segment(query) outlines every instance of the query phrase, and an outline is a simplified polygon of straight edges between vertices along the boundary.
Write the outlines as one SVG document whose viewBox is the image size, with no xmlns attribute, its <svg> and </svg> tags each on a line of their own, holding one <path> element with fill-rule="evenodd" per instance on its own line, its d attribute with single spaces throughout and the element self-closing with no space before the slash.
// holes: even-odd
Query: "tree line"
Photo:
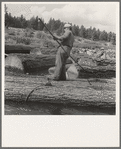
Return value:
<svg viewBox="0 0 121 149">
<path fill-rule="evenodd" d="M 74 35 L 77 36 L 84 38 L 89 39 L 96 41 L 105 41 L 112 42 L 114 45 L 116 42 L 116 34 L 112 32 L 107 33 L 104 29 L 104 31 L 99 31 L 101 30 L 94 28 L 96 27 L 91 28 L 93 27 L 85 28 L 82 24 L 79 28 L 79 26 L 74 24 L 73 26 L 72 24 L 72 30 Z M 34 17 L 34 16 L 32 17 L 28 20 L 27 21 L 23 15 L 22 15 L 19 17 L 12 16 L 10 12 L 9 14 L 6 9 L 5 16 L 5 24 L 6 28 L 10 27 L 21 28 L 31 28 L 35 30 L 38 30 L 47 32 L 47 31 L 43 24 L 39 21 L 38 20 L 38 16 Z M 53 19 L 55 18 L 50 18 L 50 19 L 46 25 L 50 31 L 59 35 L 63 34 L 63 27 L 65 23 L 58 19 L 58 20 Z M 43 22 L 45 21 L 43 20 L 45 19 L 41 18 Z"/>
</svg>

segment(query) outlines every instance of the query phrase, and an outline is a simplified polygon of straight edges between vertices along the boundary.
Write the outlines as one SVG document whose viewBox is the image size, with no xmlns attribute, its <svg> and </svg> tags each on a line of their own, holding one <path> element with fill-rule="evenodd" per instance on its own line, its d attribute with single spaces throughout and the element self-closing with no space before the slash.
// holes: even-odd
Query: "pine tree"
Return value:
<svg viewBox="0 0 121 149">
<path fill-rule="evenodd" d="M 38 22 L 38 30 L 42 31 L 44 29 L 44 25 L 43 24 L 44 23 L 44 19 L 41 18 L 42 22 L 41 21 Z M 43 22 L 43 23 L 42 23 Z"/>
<path fill-rule="evenodd" d="M 114 45 L 116 45 L 116 34 L 113 33 L 111 39 L 111 43 Z"/>
<path fill-rule="evenodd" d="M 35 19 L 35 28 L 33 29 L 38 30 L 38 15 Z"/>
<path fill-rule="evenodd" d="M 97 35 L 97 40 L 99 40 L 100 32 L 99 28 L 96 33 Z"/>
<path fill-rule="evenodd" d="M 52 30 L 53 31 L 57 31 L 59 28 L 61 24 L 61 21 L 60 20 L 56 20 L 55 22 L 54 20 L 54 24 Z"/>
<path fill-rule="evenodd" d="M 80 31 L 79 32 L 79 36 L 83 38 L 85 38 L 86 33 L 85 35 L 85 29 L 83 25 L 82 24 Z"/>
<path fill-rule="evenodd" d="M 95 31 L 93 31 L 92 36 L 92 40 L 97 40 L 97 32 Z"/>
<path fill-rule="evenodd" d="M 56 33 L 58 34 L 56 35 L 61 35 L 63 33 L 63 29 L 64 23 L 61 23 L 59 28 Z"/>
<path fill-rule="evenodd" d="M 109 32 L 108 34 L 107 41 L 110 42 L 112 37 L 112 32 Z"/>
<path fill-rule="evenodd" d="M 92 37 L 92 28 L 91 26 L 88 30 L 88 39 L 91 39 Z"/>
<path fill-rule="evenodd" d="M 75 36 L 79 36 L 79 30 L 80 32 L 79 27 L 78 24 L 76 27 L 75 23 L 73 27 L 72 26 L 73 33 Z"/>
<path fill-rule="evenodd" d="M 101 40 L 107 41 L 108 37 L 108 35 L 106 31 L 104 29 L 103 33 L 102 31 L 99 37 L 100 41 Z"/>
<path fill-rule="evenodd" d="M 29 27 L 30 28 L 36 29 L 36 20 L 34 16 L 30 19 L 29 24 L 30 22 Z"/>
</svg>

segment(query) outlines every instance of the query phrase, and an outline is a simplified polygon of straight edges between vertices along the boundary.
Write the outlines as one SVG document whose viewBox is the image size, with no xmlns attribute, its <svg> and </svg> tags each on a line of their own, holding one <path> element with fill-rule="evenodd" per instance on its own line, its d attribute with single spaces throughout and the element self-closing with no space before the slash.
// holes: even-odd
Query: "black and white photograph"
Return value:
<svg viewBox="0 0 121 149">
<path fill-rule="evenodd" d="M 12 121 L 11 117 L 17 119 L 13 121 L 14 125 L 22 124 L 19 128 L 23 130 L 23 125 L 22 121 L 30 118 L 33 126 L 32 118 L 37 120 L 35 124 L 39 125 L 40 118 L 44 119 L 41 123 L 41 130 L 45 125 L 44 120 L 49 123 L 53 118 L 60 121 L 56 122 L 56 126 L 60 126 L 60 131 L 64 120 L 66 126 L 67 119 L 69 118 L 70 127 L 74 125 L 74 121 L 71 120 L 71 116 L 81 124 L 82 138 L 85 138 L 84 141 L 72 141 L 72 143 L 70 138 L 65 144 L 60 138 L 59 147 L 65 146 L 69 147 L 73 142 L 74 146 L 91 147 L 104 146 L 109 147 L 109 141 L 111 146 L 118 146 L 119 142 L 118 130 L 119 130 L 119 93 L 119 56 L 119 2 L 83 2 L 78 2 L 2 2 L 2 71 L 2 85 L 4 89 L 2 90 L 3 96 L 2 102 L 3 130 L 3 139 L 11 137 L 6 133 L 11 133 L 14 128 L 6 122 L 5 118 L 9 118 L 8 122 Z M 57 141 L 55 136 L 53 141 L 51 140 L 53 137 L 49 140 L 50 133 L 45 133 L 48 137 L 48 144 L 38 142 L 36 135 L 33 142 L 31 138 L 29 142 L 30 146 L 26 143 L 22 143 L 21 146 L 18 140 L 18 147 L 44 147 L 48 146 L 50 147 L 57 146 L 58 141 Z M 108 125 L 110 136 L 103 128 L 107 118 L 110 118 Z M 3 140 L 3 145 L 6 147 L 10 146 L 14 147 L 14 143 L 17 138 L 15 138 L 7 144 Z M 93 133 L 99 134 L 99 140 L 96 136 L 93 141 L 88 139 L 89 138 L 94 137 Z M 88 133 L 91 131 L 90 135 L 87 135 L 87 140 L 84 134 L 84 128 L 86 128 Z M 106 133 L 108 141 L 101 139 L 104 137 L 99 133 Z M 22 138 L 21 134 L 20 137 L 24 141 L 27 134 Z M 55 128 L 52 121 L 50 127 Z M 9 126 L 9 131 L 4 130 Z M 98 131 L 94 133 L 91 129 Z M 27 120 L 26 124 L 30 125 Z M 61 118 L 63 119 L 60 125 Z M 76 140 L 79 140 L 78 135 Z M 100 122 L 99 118 L 102 118 Z M 24 128 L 30 128 L 26 126 Z M 13 134 L 15 137 L 17 134 Z M 29 132 L 28 129 L 25 131 Z"/>
</svg>

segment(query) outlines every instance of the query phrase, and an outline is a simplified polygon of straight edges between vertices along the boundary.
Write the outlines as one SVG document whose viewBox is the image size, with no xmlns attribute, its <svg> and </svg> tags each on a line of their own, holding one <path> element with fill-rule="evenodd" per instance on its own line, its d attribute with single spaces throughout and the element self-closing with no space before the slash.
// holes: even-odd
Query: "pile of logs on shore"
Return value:
<svg viewBox="0 0 121 149">
<path fill-rule="evenodd" d="M 18 69 L 19 71 L 24 73 L 44 70 L 49 68 L 55 65 L 55 57 L 56 59 L 55 55 L 43 55 L 27 54 L 9 54 L 7 58 L 6 56 L 5 63 L 5 67 L 10 69 L 10 67 L 13 71 L 14 69 L 16 70 Z M 71 64 L 72 62 L 72 61 L 68 59 L 67 62 L 67 64 Z"/>
<path fill-rule="evenodd" d="M 32 48 L 26 47 L 23 51 L 23 48 L 21 45 L 17 51 L 17 46 L 13 47 L 15 46 L 6 45 L 6 47 L 5 48 L 8 53 L 7 56 L 5 54 L 5 68 L 16 72 L 27 73 L 39 72 L 44 70 L 48 70 L 49 68 L 49 73 L 51 74 L 54 72 L 55 60 L 56 57 L 55 54 L 43 54 L 42 50 L 45 51 L 50 51 L 49 49 L 35 48 L 35 49 L 31 47 Z M 115 77 L 116 65 L 116 60 L 114 59 L 107 59 L 97 58 L 95 59 L 88 55 L 83 53 L 84 54 L 78 55 L 71 54 L 71 56 L 73 58 L 68 58 L 66 67 L 67 73 L 67 77 L 68 79 L 68 75 L 73 78 L 86 78 L 90 77 L 107 78 Z M 9 54 L 9 52 L 12 50 L 19 52 L 24 51 L 26 53 L 13 53 Z M 26 51 L 30 53 L 27 54 Z M 78 61 L 78 65 L 77 63 Z"/>
</svg>

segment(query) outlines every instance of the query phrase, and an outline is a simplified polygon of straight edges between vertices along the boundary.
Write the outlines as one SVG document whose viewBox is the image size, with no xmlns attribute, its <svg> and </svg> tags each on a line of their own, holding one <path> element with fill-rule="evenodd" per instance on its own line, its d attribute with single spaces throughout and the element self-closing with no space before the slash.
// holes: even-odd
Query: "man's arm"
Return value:
<svg viewBox="0 0 121 149">
<path fill-rule="evenodd" d="M 67 32 L 66 32 L 61 36 L 60 37 L 56 35 L 54 35 L 54 40 L 63 40 L 69 37 L 70 33 L 69 31 Z"/>
</svg>

